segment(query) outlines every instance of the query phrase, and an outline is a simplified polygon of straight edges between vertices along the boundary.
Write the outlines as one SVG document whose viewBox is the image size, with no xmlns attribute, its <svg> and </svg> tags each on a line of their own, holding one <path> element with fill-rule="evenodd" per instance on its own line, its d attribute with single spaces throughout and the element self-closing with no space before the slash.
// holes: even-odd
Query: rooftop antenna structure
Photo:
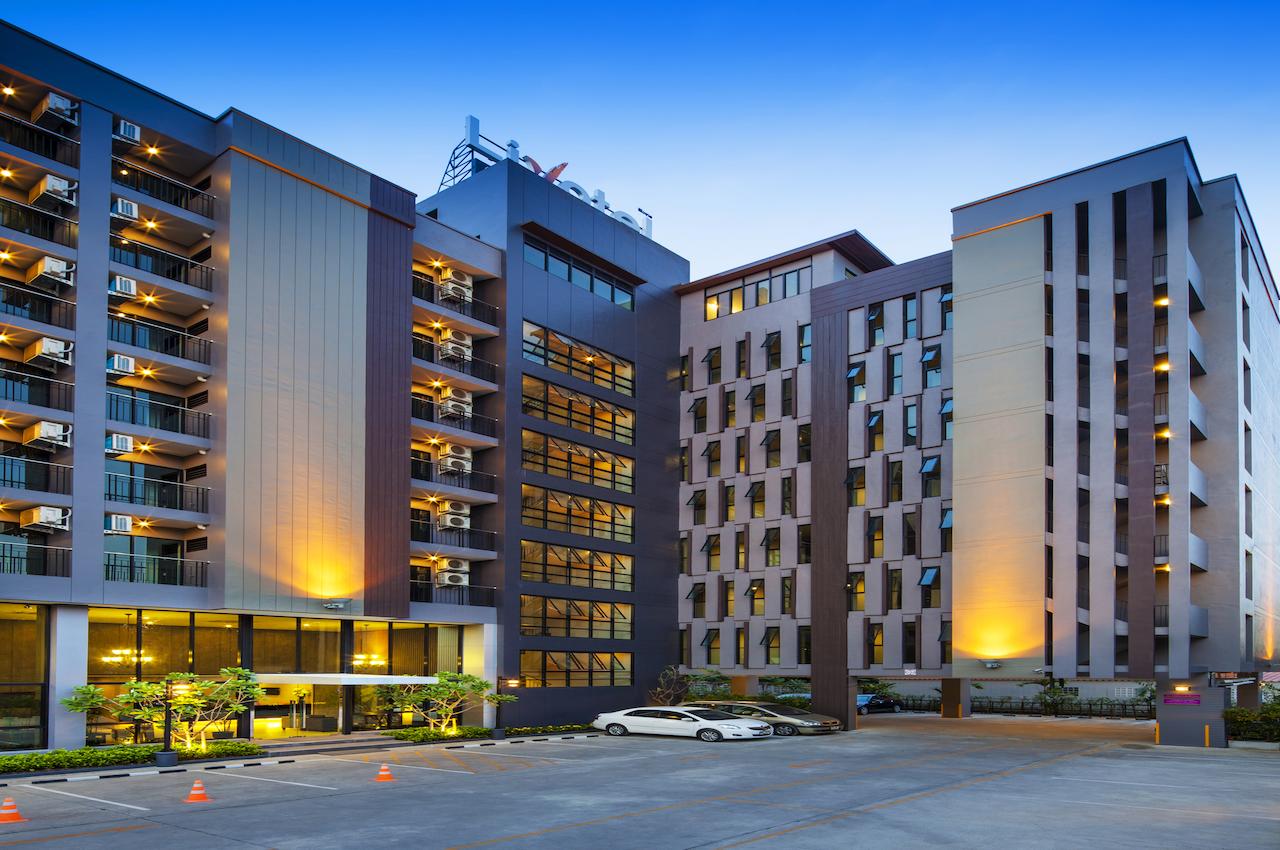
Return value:
<svg viewBox="0 0 1280 850">
<path fill-rule="evenodd" d="M 495 151 L 503 151 L 511 147 L 515 143 L 501 144 L 480 134 L 478 119 L 473 116 L 467 116 L 464 123 L 464 139 L 457 144 L 451 154 L 443 174 L 438 192 L 457 184 L 494 164 L 502 157 L 495 156 Z"/>
</svg>

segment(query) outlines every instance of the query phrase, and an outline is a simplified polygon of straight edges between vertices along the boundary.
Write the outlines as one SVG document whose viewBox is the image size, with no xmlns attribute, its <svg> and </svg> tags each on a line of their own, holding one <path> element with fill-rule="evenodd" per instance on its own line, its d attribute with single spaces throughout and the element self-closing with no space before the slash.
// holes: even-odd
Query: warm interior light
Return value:
<svg viewBox="0 0 1280 850">
<path fill-rule="evenodd" d="M 1190 692 L 1190 686 L 1183 684 L 1173 686 L 1175 691 L 1181 693 Z"/>
<path fill-rule="evenodd" d="M 136 450 L 143 453 L 150 452 L 152 451 L 152 445 L 145 443 L 140 443 L 136 446 Z"/>
<path fill-rule="evenodd" d="M 433 260 L 430 265 L 434 268 L 441 268 L 444 264 L 439 260 Z"/>
<path fill-rule="evenodd" d="M 5 96 L 11 96 L 16 94 L 16 90 L 10 86 L 4 86 L 1 90 Z"/>
<path fill-rule="evenodd" d="M 144 227 L 148 230 L 152 230 L 157 228 L 159 226 L 155 220 L 144 220 Z"/>
<path fill-rule="evenodd" d="M 1155 365 L 1155 370 L 1162 372 L 1167 372 L 1171 370 L 1171 364 L 1167 361 L 1161 361 Z"/>
<path fill-rule="evenodd" d="M 136 525 L 142 528 L 149 528 L 151 524 L 151 521 L 147 519 L 138 519 L 134 521 Z"/>
<path fill-rule="evenodd" d="M 13 171 L 8 168 L 0 168 L 0 178 L 8 179 L 13 177 Z"/>
<path fill-rule="evenodd" d="M 6 427 L 10 424 L 8 418 L 0 417 L 0 427 Z"/>
<path fill-rule="evenodd" d="M 1172 437 L 1172 433 L 1171 429 L 1166 427 L 1157 433 L 1157 437 L 1161 439 L 1169 439 Z"/>
<path fill-rule="evenodd" d="M 1171 302 L 1170 298 L 1166 296 L 1155 299 L 1155 306 L 1162 307 L 1168 307 Z"/>
<path fill-rule="evenodd" d="M 430 387 L 436 389 L 443 388 L 443 382 L 437 379 L 430 382 Z"/>
<path fill-rule="evenodd" d="M 439 502 L 439 498 L 436 496 L 427 496 L 427 502 L 431 504 L 435 504 Z"/>
<path fill-rule="evenodd" d="M 509 687 L 520 687 L 520 679 L 512 678 L 506 680 L 505 684 Z"/>
<path fill-rule="evenodd" d="M 594 360 L 594 355 L 587 355 L 584 357 L 584 361 L 588 363 L 592 363 Z"/>
<path fill-rule="evenodd" d="M 138 370 L 143 377 L 152 377 L 155 373 L 154 369 L 147 367 L 142 367 Z"/>
<path fill-rule="evenodd" d="M 149 156 L 155 156 L 159 154 L 160 150 L 157 146 L 153 145 L 148 145 L 145 149 L 146 154 Z"/>
<path fill-rule="evenodd" d="M 437 437 L 430 437 L 427 441 L 429 445 L 438 445 L 442 441 Z"/>
<path fill-rule="evenodd" d="M 444 326 L 442 322 L 438 321 L 433 321 L 430 325 L 431 328 L 437 330 L 443 329 Z"/>
<path fill-rule="evenodd" d="M 0 343 L 8 343 L 10 339 L 7 333 L 0 333 Z"/>
<path fill-rule="evenodd" d="M 1170 506 L 1172 503 L 1172 499 L 1168 494 L 1156 500 L 1158 504 L 1164 506 Z"/>
<path fill-rule="evenodd" d="M 143 294 L 141 300 L 148 305 L 153 304 L 157 301 L 157 297 L 153 294 Z"/>
<path fill-rule="evenodd" d="M 4 261 L 6 262 L 10 260 L 12 256 L 10 252 L 4 250 L 0 250 L 0 261 Z"/>
<path fill-rule="evenodd" d="M 1161 565 L 1155 565 L 1155 571 L 1164 572 L 1168 573 L 1171 572 L 1171 566 L 1167 564 Z"/>
</svg>

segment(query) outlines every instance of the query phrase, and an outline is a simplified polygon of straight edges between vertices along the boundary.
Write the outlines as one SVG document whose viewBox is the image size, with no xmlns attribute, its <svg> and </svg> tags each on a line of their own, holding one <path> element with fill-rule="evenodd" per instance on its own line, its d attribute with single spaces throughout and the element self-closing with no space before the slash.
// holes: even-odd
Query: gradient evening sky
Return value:
<svg viewBox="0 0 1280 850">
<path fill-rule="evenodd" d="M 897 261 L 948 248 L 951 206 L 1176 137 L 1189 136 L 1205 179 L 1238 172 L 1264 240 L 1280 245 L 1280 71 L 1274 38 L 1280 5 L 1238 3 L 784 3 L 442 3 L 222 2 L 132 6 L 72 1 L 11 5 L 3 14 L 11 22 L 212 115 L 234 106 L 425 196 L 434 192 L 467 113 L 479 116 L 483 133 L 502 142 L 512 137 L 545 166 L 568 160 L 566 178 L 605 195 L 621 211 L 641 206 L 655 216 L 655 238 L 690 259 L 697 277 L 856 227 Z"/>
</svg>

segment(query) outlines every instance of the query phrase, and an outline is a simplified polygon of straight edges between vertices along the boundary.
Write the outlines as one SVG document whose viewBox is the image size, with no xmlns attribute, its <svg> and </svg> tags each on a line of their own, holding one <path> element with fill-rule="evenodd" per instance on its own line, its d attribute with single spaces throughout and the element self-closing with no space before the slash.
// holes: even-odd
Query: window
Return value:
<svg viewBox="0 0 1280 850">
<path fill-rule="evenodd" d="M 1244 528 L 1245 534 L 1251 537 L 1253 536 L 1253 491 L 1250 487 L 1244 486 L 1244 503 L 1243 507 L 1244 515 Z"/>
<path fill-rule="evenodd" d="M 765 499 L 765 481 L 757 481 L 750 484 L 747 494 L 751 508 L 751 518 L 763 518 L 766 512 Z"/>
<path fill-rule="evenodd" d="M 521 540 L 521 580 L 620 591 L 631 591 L 633 579 L 633 556 L 550 544 L 533 541 Z M 687 564 L 690 541 L 687 537 L 682 539 L 681 561 Z M 687 568 L 682 567 L 682 572 L 688 572 Z"/>
<path fill-rule="evenodd" d="M 707 401 L 705 397 L 695 399 L 688 410 L 693 416 L 693 429 L 694 433 L 705 433 L 707 426 Z"/>
<path fill-rule="evenodd" d="M 953 432 L 954 406 L 953 399 L 948 398 L 943 401 L 940 410 L 940 414 L 942 421 L 943 440 L 949 440 L 953 439 Z"/>
<path fill-rule="evenodd" d="M 780 509 L 783 516 L 794 516 L 794 480 L 792 476 L 786 476 L 781 481 L 781 504 Z"/>
<path fill-rule="evenodd" d="M 761 544 L 766 551 L 766 567 L 781 566 L 780 529 L 776 527 L 765 529 Z"/>
<path fill-rule="evenodd" d="M 1243 444 L 1244 466 L 1246 472 L 1252 473 L 1252 457 L 1253 451 L 1252 428 L 1247 424 L 1243 424 Z"/>
<path fill-rule="evenodd" d="M 750 404 L 751 416 L 751 422 L 762 422 L 765 420 L 766 390 L 764 384 L 759 384 L 751 387 L 747 397 Z"/>
<path fill-rule="evenodd" d="M 953 516 L 951 508 L 947 508 L 943 512 L 942 520 L 940 522 L 941 552 L 951 552 L 952 536 Z"/>
<path fill-rule="evenodd" d="M 940 387 L 942 376 L 941 349 L 939 345 L 925 348 L 921 356 L 922 385 L 926 388 Z"/>
<path fill-rule="evenodd" d="M 766 370 L 771 370 L 781 368 L 781 356 L 782 348 L 780 331 L 774 331 L 766 334 L 762 347 L 764 348 L 766 356 Z"/>
<path fill-rule="evenodd" d="M 521 433 L 522 469 L 628 493 L 632 492 L 634 483 L 634 463 L 633 459 L 571 441 L 525 429 Z"/>
<path fill-rule="evenodd" d="M 780 652 L 780 627 L 766 627 L 764 635 L 760 643 L 766 648 L 766 663 L 770 665 L 777 665 L 781 663 Z"/>
<path fill-rule="evenodd" d="M 692 612 L 691 616 L 694 618 L 705 618 L 706 586 L 702 581 L 692 584 L 686 598 L 692 602 Z"/>
<path fill-rule="evenodd" d="M 707 295 L 704 300 L 704 321 L 711 321 L 719 317 L 719 300 L 718 295 Z"/>
<path fill-rule="evenodd" d="M 532 362 L 540 363 L 552 369 L 629 396 L 634 395 L 634 363 L 582 342 L 559 332 L 551 330 L 531 322 L 523 321 L 523 358 Z"/>
<path fill-rule="evenodd" d="M 526 237 L 524 244 L 524 258 L 526 263 L 549 272 L 552 276 L 571 281 L 575 285 L 627 310 L 634 310 L 634 291 L 632 286 L 537 241 Z"/>
<path fill-rule="evenodd" d="M 811 551 L 811 524 L 801 524 L 796 526 L 797 534 L 797 554 L 796 556 L 798 564 L 808 564 L 812 562 Z"/>
<path fill-rule="evenodd" d="M 884 435 L 883 414 L 879 411 L 869 410 L 867 412 L 867 451 L 884 451 Z"/>
<path fill-rule="evenodd" d="M 883 664 L 883 624 L 868 621 L 865 626 L 865 655 L 864 662 L 867 666 Z"/>
<path fill-rule="evenodd" d="M 750 581 L 746 594 L 747 597 L 750 601 L 750 614 L 753 616 L 763 616 L 765 612 L 765 591 L 764 582 L 761 578 Z"/>
<path fill-rule="evenodd" d="M 797 664 L 810 664 L 812 657 L 811 625 L 800 625 L 797 630 Z"/>
<path fill-rule="evenodd" d="M 941 663 L 948 664 L 952 663 L 952 644 L 951 635 L 952 625 L 951 621 L 942 621 L 939 636 L 939 640 L 941 651 Z"/>
<path fill-rule="evenodd" d="M 706 649 L 706 658 L 708 666 L 718 666 L 720 663 L 720 634 L 719 629 L 708 629 L 701 644 Z"/>
<path fill-rule="evenodd" d="M 520 684 L 526 688 L 549 687 L 619 687 L 632 685 L 632 654 L 628 652 L 580 652 L 521 650 L 520 655 Z"/>
<path fill-rule="evenodd" d="M 903 497 L 903 463 L 900 461 L 889 461 L 887 471 L 887 501 L 891 503 L 901 501 Z"/>
<path fill-rule="evenodd" d="M 887 596 L 887 610 L 897 610 L 902 608 L 902 571 L 900 568 L 888 569 Z"/>
<path fill-rule="evenodd" d="M 902 514 L 902 556 L 915 556 L 918 552 L 919 533 L 918 529 L 919 521 L 917 512 L 914 511 Z"/>
<path fill-rule="evenodd" d="M 735 631 L 735 665 L 740 666 L 747 666 L 748 661 L 747 654 L 746 627 L 738 627 Z"/>
<path fill-rule="evenodd" d="M 688 355 L 681 355 L 680 362 L 680 386 L 682 390 L 687 391 L 692 390 L 692 385 L 690 365 L 690 359 Z"/>
<path fill-rule="evenodd" d="M 849 468 L 846 480 L 848 495 L 848 507 L 865 507 L 866 499 L 866 489 L 865 468 L 860 466 Z"/>
<path fill-rule="evenodd" d="M 924 609 L 941 608 L 941 590 L 940 567 L 923 567 L 918 585 L 921 589 L 921 607 Z"/>
<path fill-rule="evenodd" d="M 782 576 L 780 585 L 781 591 L 781 613 L 785 615 L 793 615 L 795 610 L 795 579 L 793 574 L 789 574 Z"/>
<path fill-rule="evenodd" d="M 683 534 L 679 541 L 679 569 L 681 574 L 691 574 L 691 540 L 689 536 Z M 522 571 L 521 575 L 522 579 L 533 581 L 543 580 L 536 577 L 526 576 L 525 569 L 525 565 L 522 561 Z M 522 541 L 522 551 L 526 544 L 530 543 L 530 541 Z M 532 576 L 536 576 L 535 572 Z"/>
<path fill-rule="evenodd" d="M 702 456 L 706 459 L 706 476 L 710 478 L 719 476 L 721 471 L 721 445 L 719 441 L 712 441 L 707 443 Z"/>
<path fill-rule="evenodd" d="M 798 426 L 797 431 L 797 463 L 802 463 L 811 462 L 812 456 L 812 427 L 811 423 L 803 423 Z"/>
<path fill-rule="evenodd" d="M 726 523 L 734 521 L 736 517 L 736 487 L 733 485 L 727 485 L 722 488 L 721 522 Z"/>
<path fill-rule="evenodd" d="M 800 270 L 786 272 L 782 277 L 783 283 L 784 297 L 792 297 L 800 293 Z"/>
<path fill-rule="evenodd" d="M 530 485 L 521 485 L 521 521 L 523 525 L 629 543 L 633 540 L 633 507 Z M 705 493 L 704 497 L 703 516 L 705 522 Z"/>
<path fill-rule="evenodd" d="M 868 306 L 867 311 L 867 348 L 885 344 L 883 304 L 878 303 Z"/>
<path fill-rule="evenodd" d="M 736 374 L 738 378 L 744 378 L 748 377 L 749 367 L 748 346 L 747 341 L 745 339 L 736 341 Z"/>
<path fill-rule="evenodd" d="M 581 600 L 545 597 L 525 594 L 520 596 L 520 634 L 524 636 L 537 636 L 629 640 L 632 636 L 632 605 L 628 603 L 596 602 Z"/>
<path fill-rule="evenodd" d="M 634 443 L 635 423 L 635 411 L 524 374 L 522 378 L 522 412 L 530 416 L 570 427 L 576 430 L 628 444 Z"/>
<path fill-rule="evenodd" d="M 721 546 L 719 534 L 708 534 L 701 551 L 706 555 L 706 570 L 709 572 L 719 571 L 720 566 Z"/>
<path fill-rule="evenodd" d="M 722 428 L 728 428 L 736 426 L 736 392 L 732 390 L 726 390 L 723 394 L 722 421 Z"/>
<path fill-rule="evenodd" d="M 865 545 L 865 559 L 882 558 L 884 553 L 883 516 L 866 516 Z"/>
<path fill-rule="evenodd" d="M 1252 393 L 1251 370 L 1249 363 L 1246 361 L 1242 361 L 1242 370 L 1243 402 L 1246 410 L 1252 413 Z"/>
<path fill-rule="evenodd" d="M 695 490 L 686 504 L 692 507 L 693 511 L 693 525 L 703 525 L 706 521 L 706 494 L 705 490 Z"/>
<path fill-rule="evenodd" d="M 909 403 L 904 405 L 903 428 L 903 442 L 904 446 L 916 446 L 918 435 L 918 405 L 914 403 Z"/>
<path fill-rule="evenodd" d="M 748 460 L 749 454 L 746 434 L 741 434 L 736 437 L 735 442 L 736 470 L 740 473 L 746 473 L 748 470 Z"/>
<path fill-rule="evenodd" d="M 901 624 L 901 635 L 902 661 L 905 666 L 918 662 L 918 626 L 916 620 L 903 620 Z"/>
<path fill-rule="evenodd" d="M 1241 331 L 1243 344 L 1246 349 L 1250 348 L 1251 331 L 1250 324 L 1250 310 L 1248 301 L 1242 297 L 1241 304 Z"/>
<path fill-rule="evenodd" d="M 860 612 L 865 610 L 865 572 L 849 572 L 846 588 L 848 599 L 848 612 Z"/>
<path fill-rule="evenodd" d="M 49 693 L 47 666 L 49 650 L 48 610 L 47 606 L 0 602 L 0 632 L 4 634 L 5 660 L 0 672 L 0 722 L 4 729 L 0 750 L 41 748 L 46 742 L 43 702 L 54 695 Z M 131 663 L 136 655 L 136 612 L 105 609 L 90 609 L 90 669 L 104 656 L 111 659 L 108 666 L 127 668 L 115 674 L 117 682 L 131 678 L 140 664 Z M 31 549 L 19 554 L 23 568 L 41 566 L 33 562 L 39 550 Z M 184 651 L 188 645 L 189 625 L 180 636 Z M 181 658 L 182 664 L 167 669 L 187 671 L 185 650 Z M 95 622 L 100 612 L 112 622 Z M 125 655 L 111 651 L 119 647 Z M 233 654 L 229 660 L 234 664 L 236 660 Z"/>
<path fill-rule="evenodd" d="M 863 361 L 851 362 L 847 374 L 848 403 L 862 402 L 866 401 L 866 375 Z"/>
<path fill-rule="evenodd" d="M 735 314 L 741 312 L 745 307 L 744 293 L 743 289 L 739 288 L 731 291 L 730 296 L 730 310 L 731 314 Z"/>
<path fill-rule="evenodd" d="M 903 367 L 904 357 L 902 353 L 898 352 L 888 354 L 889 395 L 901 395 L 904 389 L 903 378 Z"/>
<path fill-rule="evenodd" d="M 761 444 L 765 447 L 766 465 L 767 468 L 775 468 L 781 466 L 781 432 L 775 429 L 766 432 L 765 436 Z"/>
<path fill-rule="evenodd" d="M 903 299 L 903 316 L 904 338 L 908 339 L 915 338 L 918 332 L 918 308 L 916 296 L 908 296 Z"/>
<path fill-rule="evenodd" d="M 953 327 L 953 319 L 952 310 L 953 296 L 951 287 L 947 286 L 943 290 L 939 298 L 942 322 L 942 326 L 944 330 L 951 330 Z"/>
<path fill-rule="evenodd" d="M 704 356 L 703 361 L 707 368 L 707 381 L 708 385 L 718 383 L 721 379 L 721 351 L 720 347 L 715 347 L 708 350 L 707 354 Z"/>
<path fill-rule="evenodd" d="M 747 533 L 745 529 L 735 529 L 735 569 L 746 569 L 747 565 Z"/>
<path fill-rule="evenodd" d="M 812 354 L 812 329 L 811 324 L 805 324 L 798 327 L 798 355 L 797 362 L 801 364 L 811 362 Z"/>
<path fill-rule="evenodd" d="M 921 468 L 922 482 L 922 498 L 941 497 L 941 468 L 940 457 L 935 456 L 924 458 Z"/>
<path fill-rule="evenodd" d="M 683 482 L 691 482 L 691 476 L 690 447 L 687 443 L 682 443 L 680 450 L 680 480 Z"/>
<path fill-rule="evenodd" d="M 781 387 L 781 415 L 786 416 L 794 416 L 794 378 L 790 376 L 782 378 Z"/>
<path fill-rule="evenodd" d="M 734 590 L 734 581 L 730 580 L 724 580 L 721 586 L 721 603 L 722 619 L 730 619 L 735 615 L 736 605 L 736 596 Z"/>
</svg>

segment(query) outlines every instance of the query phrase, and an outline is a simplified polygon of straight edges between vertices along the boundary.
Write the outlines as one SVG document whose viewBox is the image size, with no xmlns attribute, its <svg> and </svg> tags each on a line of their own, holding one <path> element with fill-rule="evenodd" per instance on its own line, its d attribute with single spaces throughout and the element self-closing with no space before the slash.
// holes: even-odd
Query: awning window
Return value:
<svg viewBox="0 0 1280 850">
<path fill-rule="evenodd" d="M 720 634 L 718 629 L 709 629 L 701 642 L 701 646 L 708 647 L 719 641 Z"/>
<path fill-rule="evenodd" d="M 953 292 L 949 289 L 942 292 L 939 297 L 939 303 L 950 303 L 953 299 Z"/>
<path fill-rule="evenodd" d="M 713 441 L 707 443 L 701 455 L 705 457 L 719 452 L 720 444 L 718 441 Z"/>
<path fill-rule="evenodd" d="M 705 585 L 701 583 L 697 583 L 692 585 L 690 590 L 686 596 L 686 599 L 698 600 L 704 598 L 705 594 Z"/>
<path fill-rule="evenodd" d="M 764 580 L 758 579 L 750 582 L 745 594 L 747 596 L 755 597 L 764 593 Z"/>
<path fill-rule="evenodd" d="M 846 377 L 851 379 L 859 377 L 864 370 L 864 363 L 858 362 L 851 365 L 847 373 Z"/>
<path fill-rule="evenodd" d="M 951 508 L 944 511 L 939 527 L 940 529 L 951 529 L 953 525 L 953 513 Z"/>
<path fill-rule="evenodd" d="M 925 587 L 930 587 L 936 582 L 939 574 L 939 567 L 927 567 L 922 570 L 918 585 Z"/>
<path fill-rule="evenodd" d="M 704 406 L 706 402 L 706 398 L 695 398 L 688 410 L 689 413 L 697 413 L 700 408 Z"/>
<path fill-rule="evenodd" d="M 875 321 L 881 316 L 883 309 L 883 304 L 875 304 L 868 307 L 867 316 L 868 321 Z"/>
<path fill-rule="evenodd" d="M 762 343 L 761 344 L 762 347 L 769 347 L 779 341 L 781 336 L 781 331 L 774 331 L 766 334 Z"/>
<path fill-rule="evenodd" d="M 939 457 L 931 457 L 924 459 L 920 471 L 923 474 L 929 474 L 935 471 L 939 464 Z"/>
<path fill-rule="evenodd" d="M 953 399 L 949 398 L 945 399 L 940 409 L 941 415 L 953 414 Z"/>
<path fill-rule="evenodd" d="M 939 357 L 939 348 L 933 347 L 924 349 L 919 362 L 926 363 L 930 363 Z"/>
<path fill-rule="evenodd" d="M 720 348 L 713 348 L 708 350 L 702 359 L 702 363 L 708 363 L 714 359 L 718 359 L 720 354 Z"/>
<path fill-rule="evenodd" d="M 758 481 L 750 484 L 747 490 L 747 495 L 748 499 L 753 499 L 759 495 L 763 494 L 765 483 L 764 481 Z"/>
<path fill-rule="evenodd" d="M 719 549 L 720 542 L 720 538 L 718 534 L 709 534 L 700 550 L 704 553 L 707 553 Z"/>
<path fill-rule="evenodd" d="M 860 483 L 865 480 L 865 470 L 861 467 L 849 468 L 845 481 L 846 485 L 851 484 Z"/>
<path fill-rule="evenodd" d="M 882 417 L 882 413 L 877 411 L 870 414 L 867 421 L 867 425 L 870 429 L 876 427 L 880 422 Z"/>
<path fill-rule="evenodd" d="M 759 644 L 765 646 L 770 646 L 778 640 L 780 635 L 780 631 L 779 627 L 767 627 Z"/>
</svg>

